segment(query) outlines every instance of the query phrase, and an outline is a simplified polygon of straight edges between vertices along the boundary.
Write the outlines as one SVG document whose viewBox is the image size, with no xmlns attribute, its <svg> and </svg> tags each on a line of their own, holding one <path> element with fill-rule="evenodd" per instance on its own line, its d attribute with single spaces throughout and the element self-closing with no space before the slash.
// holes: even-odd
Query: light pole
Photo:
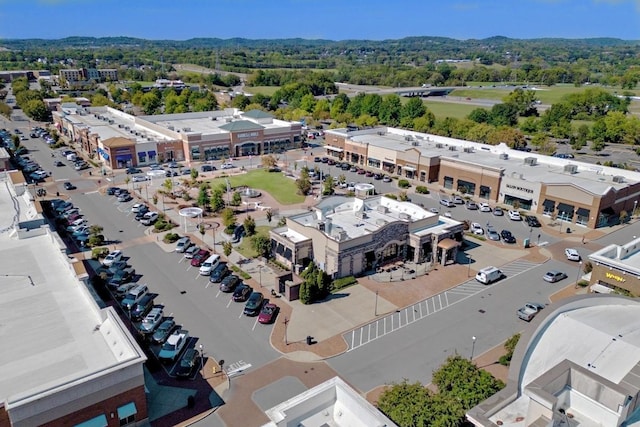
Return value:
<svg viewBox="0 0 640 427">
<path fill-rule="evenodd" d="M 204 366 L 204 345 L 202 344 L 199 345 L 200 353 L 201 367 L 201 371 L 203 370 Z"/>
<path fill-rule="evenodd" d="M 632 215 L 635 216 L 636 214 L 637 203 L 638 203 L 636 199 L 634 202 L 633 212 Z"/>
<path fill-rule="evenodd" d="M 470 254 L 467 254 L 467 260 L 468 268 L 467 277 L 471 276 L 470 275 L 470 267 L 472 259 Z"/>
<path fill-rule="evenodd" d="M 285 345 L 288 345 L 287 334 L 287 328 L 288 322 L 289 322 L 287 317 L 285 317 L 284 322 L 284 331 Z"/>
<path fill-rule="evenodd" d="M 575 284 L 575 288 L 578 288 L 579 285 L 578 285 L 580 278 L 581 269 L 582 265 L 582 261 L 580 261 L 578 267 L 577 275 Z"/>
<path fill-rule="evenodd" d="M 259 270 L 259 283 L 261 288 L 262 288 L 262 284 L 261 275 L 262 268 L 263 266 L 261 264 L 258 266 Z"/>
<path fill-rule="evenodd" d="M 472 336 L 472 347 L 470 359 L 472 361 L 473 359 L 475 347 L 476 340 L 476 336 Z"/>
<path fill-rule="evenodd" d="M 374 315 L 377 316 L 377 312 L 378 298 L 378 293 L 380 292 L 376 291 L 375 296 L 375 302 Z"/>
</svg>

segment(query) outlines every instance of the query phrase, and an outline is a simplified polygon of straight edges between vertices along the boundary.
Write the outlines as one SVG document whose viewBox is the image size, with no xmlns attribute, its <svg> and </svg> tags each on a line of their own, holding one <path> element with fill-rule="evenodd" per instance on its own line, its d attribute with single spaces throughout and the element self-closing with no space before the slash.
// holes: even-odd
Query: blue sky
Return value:
<svg viewBox="0 0 640 427">
<path fill-rule="evenodd" d="M 319 38 L 335 40 L 354 39 L 395 39 L 410 36 L 442 36 L 460 39 L 482 38 L 499 35 L 516 38 L 553 37 L 579 38 L 592 37 L 613 37 L 640 41 L 640 0 L 269 0 L 0 0 L 0 38 L 41 38 L 52 39 L 70 36 L 129 36 L 142 38 L 183 40 L 197 37 L 242 38 Z"/>
</svg>

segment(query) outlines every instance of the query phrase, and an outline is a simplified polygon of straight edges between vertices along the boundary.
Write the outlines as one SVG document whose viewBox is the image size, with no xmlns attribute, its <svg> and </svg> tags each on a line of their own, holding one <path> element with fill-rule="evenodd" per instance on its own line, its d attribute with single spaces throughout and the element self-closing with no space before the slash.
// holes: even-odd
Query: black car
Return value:
<svg viewBox="0 0 640 427">
<path fill-rule="evenodd" d="M 69 191 L 77 189 L 77 187 L 71 183 L 69 182 L 65 182 L 63 185 L 64 189 Z"/>
<path fill-rule="evenodd" d="M 249 286 L 245 284 L 240 284 L 242 285 L 237 286 L 233 294 L 233 300 L 236 302 L 244 302 L 248 299 L 252 292 L 252 288 Z"/>
<path fill-rule="evenodd" d="M 108 187 L 106 191 L 106 194 L 109 195 L 115 195 L 115 192 L 120 189 L 117 187 Z"/>
<path fill-rule="evenodd" d="M 525 219 L 526 223 L 531 227 L 541 227 L 541 224 L 537 218 L 537 217 L 530 215 L 532 216 L 526 216 Z"/>
<path fill-rule="evenodd" d="M 375 180 L 382 180 L 383 176 L 383 174 L 377 173 L 375 173 L 373 177 L 374 177 Z"/>
<path fill-rule="evenodd" d="M 130 167 L 126 169 L 126 174 L 138 174 L 143 172 L 142 169 L 134 167 Z"/>
<path fill-rule="evenodd" d="M 320 157 L 314 157 L 314 162 L 316 163 L 320 163 L 321 161 Z"/>
<path fill-rule="evenodd" d="M 263 293 L 257 292 L 252 292 L 247 301 L 246 302 L 244 310 L 244 314 L 248 316 L 256 316 L 259 312 L 261 308 L 264 301 Z"/>
<path fill-rule="evenodd" d="M 194 373 L 196 369 L 201 367 L 200 355 L 198 351 L 194 348 L 190 348 L 185 352 L 180 361 L 176 369 L 175 373 L 177 377 L 186 378 L 191 377 Z"/>
<path fill-rule="evenodd" d="M 219 288 L 221 292 L 231 292 L 241 283 L 241 279 L 238 276 L 234 275 L 230 275 L 226 277 L 222 280 L 222 281 Z"/>
<path fill-rule="evenodd" d="M 215 171 L 216 169 L 216 167 L 212 165 L 206 165 L 206 164 L 201 166 L 201 171 L 204 172 L 208 172 Z"/>
<path fill-rule="evenodd" d="M 115 272 L 109 281 L 109 285 L 112 287 L 117 287 L 132 280 L 135 275 L 135 269 L 131 267 L 126 268 L 122 269 Z"/>
<path fill-rule="evenodd" d="M 165 174 L 165 178 L 166 177 L 178 176 L 178 172 L 169 170 L 166 170 Z"/>
<path fill-rule="evenodd" d="M 141 221 L 144 217 L 145 214 L 149 212 L 148 206 L 144 208 L 141 208 L 136 214 L 134 218 L 137 221 Z"/>
<path fill-rule="evenodd" d="M 211 283 L 218 283 L 222 281 L 227 275 L 230 271 L 226 263 L 221 262 L 213 269 L 210 275 L 209 280 Z"/>
<path fill-rule="evenodd" d="M 501 236 L 503 240 L 505 243 L 509 243 L 511 244 L 516 243 L 516 239 L 513 235 L 509 230 L 502 230 L 501 232 Z"/>
<path fill-rule="evenodd" d="M 177 329 L 181 329 L 182 327 L 181 325 L 177 325 L 173 319 L 166 319 L 161 323 L 152 336 L 152 341 L 158 344 L 164 343 L 171 334 Z"/>
</svg>

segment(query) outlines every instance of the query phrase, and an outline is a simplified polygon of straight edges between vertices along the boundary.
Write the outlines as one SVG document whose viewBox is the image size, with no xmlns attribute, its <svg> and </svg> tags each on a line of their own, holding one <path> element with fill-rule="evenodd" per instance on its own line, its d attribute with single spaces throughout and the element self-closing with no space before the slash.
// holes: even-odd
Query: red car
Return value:
<svg viewBox="0 0 640 427">
<path fill-rule="evenodd" d="M 193 257 L 191 261 L 191 266 L 198 267 L 200 267 L 206 259 L 210 256 L 210 252 L 209 251 L 204 249 L 200 249 Z"/>
<path fill-rule="evenodd" d="M 272 303 L 268 303 L 263 306 L 259 314 L 258 318 L 258 322 L 262 324 L 267 324 L 272 323 L 276 316 L 278 311 L 278 306 Z"/>
</svg>

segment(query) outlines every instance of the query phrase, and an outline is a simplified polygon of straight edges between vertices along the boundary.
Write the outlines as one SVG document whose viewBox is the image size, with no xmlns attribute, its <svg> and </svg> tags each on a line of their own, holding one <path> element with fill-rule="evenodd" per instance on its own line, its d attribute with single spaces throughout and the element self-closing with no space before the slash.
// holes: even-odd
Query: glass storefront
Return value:
<svg viewBox="0 0 640 427">
<path fill-rule="evenodd" d="M 480 191 L 479 196 L 480 198 L 489 199 L 491 196 L 491 187 L 490 187 L 482 185 L 480 187 Z"/>
<path fill-rule="evenodd" d="M 458 178 L 458 183 L 457 190 L 463 194 L 474 195 L 475 193 L 476 184 L 466 181 L 459 179 Z"/>
<path fill-rule="evenodd" d="M 191 148 L 191 160 L 200 160 L 200 148 L 199 146 L 195 146 Z"/>
<path fill-rule="evenodd" d="M 510 195 L 504 195 L 504 203 L 512 206 L 517 209 L 531 210 L 532 204 L 533 203 L 532 199 L 524 199 L 520 198 Z"/>
<path fill-rule="evenodd" d="M 454 179 L 451 177 L 445 176 L 443 182 L 443 184 L 444 188 L 448 189 L 452 189 L 453 187 Z"/>
<path fill-rule="evenodd" d="M 209 161 L 214 160 L 218 160 L 222 158 L 226 158 L 230 157 L 230 152 L 228 146 L 223 146 L 219 147 L 204 147 L 204 160 Z"/>
</svg>

